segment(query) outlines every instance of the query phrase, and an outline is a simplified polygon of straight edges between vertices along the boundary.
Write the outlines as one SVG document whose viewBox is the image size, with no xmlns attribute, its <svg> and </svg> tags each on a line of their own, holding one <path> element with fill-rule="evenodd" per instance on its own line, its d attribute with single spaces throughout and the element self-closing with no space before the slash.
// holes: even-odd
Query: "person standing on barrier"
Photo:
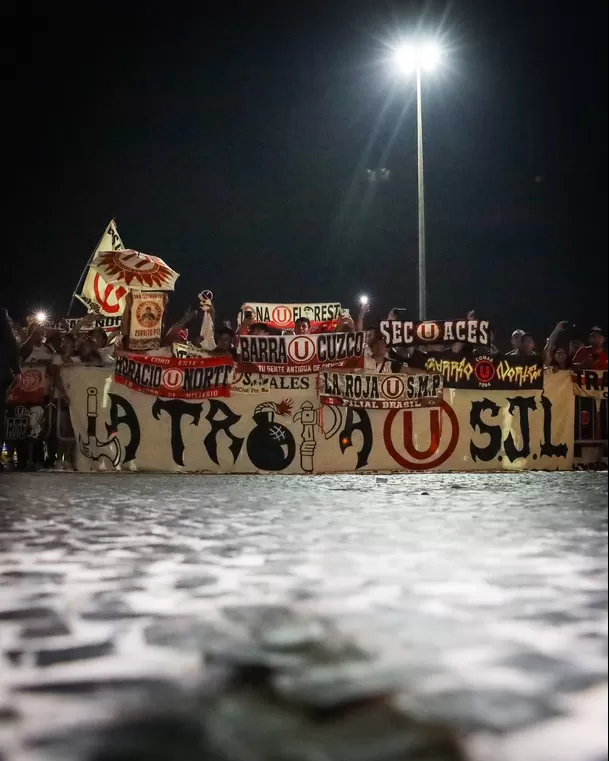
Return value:
<svg viewBox="0 0 609 761">
<path fill-rule="evenodd" d="M 12 384 L 19 381 L 21 374 L 21 369 L 18 345 L 14 335 L 10 319 L 5 309 L 0 309 L 0 456 L 3 448 L 5 433 L 5 417 L 9 390 Z M 5 468 L 0 460 L 0 470 Z"/>
<path fill-rule="evenodd" d="M 573 358 L 573 367 L 576 369 L 587 369 L 603 371 L 607 371 L 608 367 L 608 354 L 605 345 L 605 335 L 603 330 L 599 326 L 593 327 L 589 337 L 590 345 L 582 347 L 578 350 Z"/>
</svg>

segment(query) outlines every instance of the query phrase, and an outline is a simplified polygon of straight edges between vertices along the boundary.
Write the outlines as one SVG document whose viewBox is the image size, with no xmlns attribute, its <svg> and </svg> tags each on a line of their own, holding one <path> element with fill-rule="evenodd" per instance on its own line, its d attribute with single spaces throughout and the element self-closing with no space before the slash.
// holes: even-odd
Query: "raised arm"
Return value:
<svg viewBox="0 0 609 761">
<path fill-rule="evenodd" d="M 364 321 L 365 317 L 370 311 L 370 306 L 368 302 L 361 304 L 360 310 L 357 318 L 355 322 L 355 332 L 364 332 Z"/>
<path fill-rule="evenodd" d="M 548 338 L 543 351 L 543 358 L 544 366 L 549 367 L 551 366 L 554 351 L 556 347 L 556 342 L 560 334 L 568 324 L 566 321 L 560 321 Z"/>
<path fill-rule="evenodd" d="M 174 324 L 170 327 L 161 341 L 161 345 L 164 346 L 173 343 L 173 338 L 177 332 L 185 328 L 197 315 L 197 311 L 189 308 L 185 314 Z"/>
<path fill-rule="evenodd" d="M 76 337 L 82 328 L 83 328 L 95 321 L 98 317 L 97 315 L 90 313 L 80 319 L 75 325 L 69 332 Z"/>
<path fill-rule="evenodd" d="M 18 376 L 21 374 L 20 355 L 19 346 L 14 335 L 10 319 L 4 311 L 0 318 L 0 328 L 2 332 L 2 342 L 6 348 L 10 370 L 13 376 Z"/>
<path fill-rule="evenodd" d="M 585 347 L 583 346 L 578 349 L 573 358 L 572 363 L 572 367 L 575 369 L 590 369 L 593 367 L 594 361 Z"/>
<path fill-rule="evenodd" d="M 19 356 L 25 361 L 30 355 L 36 344 L 36 342 L 44 333 L 44 327 L 33 324 L 30 329 L 29 335 L 19 348 Z"/>
</svg>

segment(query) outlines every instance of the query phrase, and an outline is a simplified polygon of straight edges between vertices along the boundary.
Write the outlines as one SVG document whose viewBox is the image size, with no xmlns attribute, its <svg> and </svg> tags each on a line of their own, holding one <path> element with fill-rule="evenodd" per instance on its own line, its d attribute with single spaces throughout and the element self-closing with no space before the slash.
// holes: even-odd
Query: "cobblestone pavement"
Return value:
<svg viewBox="0 0 609 761">
<path fill-rule="evenodd" d="M 290 477 L 99 475 L 48 474 L 0 475 L 0 756 L 3 760 L 80 759 L 225 759 L 231 761 L 385 761 L 474 759 L 484 761 L 598 761 L 607 757 L 607 475 L 595 473 Z"/>
</svg>

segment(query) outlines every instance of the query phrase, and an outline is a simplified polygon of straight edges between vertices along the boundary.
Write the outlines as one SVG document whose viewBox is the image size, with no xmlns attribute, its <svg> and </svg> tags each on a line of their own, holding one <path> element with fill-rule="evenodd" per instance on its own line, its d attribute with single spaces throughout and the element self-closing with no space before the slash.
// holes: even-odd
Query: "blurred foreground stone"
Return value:
<svg viewBox="0 0 609 761">
<path fill-rule="evenodd" d="M 465 761 L 466 756 L 456 731 L 437 723 L 427 722 L 399 710 L 392 697 L 401 686 L 401 664 L 378 661 L 339 635 L 329 624 L 292 618 L 287 613 L 253 628 L 254 639 L 213 644 L 205 655 L 205 677 L 200 688 L 189 693 L 171 694 L 121 721 L 100 736 L 97 747 L 89 754 L 89 761 L 191 761 L 203 759 L 222 761 Z"/>
</svg>

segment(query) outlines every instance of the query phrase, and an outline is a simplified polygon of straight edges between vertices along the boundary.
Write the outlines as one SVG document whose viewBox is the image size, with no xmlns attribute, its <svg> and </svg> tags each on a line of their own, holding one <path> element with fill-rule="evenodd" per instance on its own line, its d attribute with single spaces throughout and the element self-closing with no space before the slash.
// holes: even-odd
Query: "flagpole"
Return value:
<svg viewBox="0 0 609 761">
<path fill-rule="evenodd" d="M 66 317 L 69 317 L 75 301 L 76 295 L 86 277 L 87 273 L 95 254 L 100 246 L 104 236 L 110 226 L 114 223 L 116 228 L 116 220 L 112 219 L 108 226 L 106 227 L 85 266 L 77 283 L 75 291 L 74 289 Z"/>
</svg>

